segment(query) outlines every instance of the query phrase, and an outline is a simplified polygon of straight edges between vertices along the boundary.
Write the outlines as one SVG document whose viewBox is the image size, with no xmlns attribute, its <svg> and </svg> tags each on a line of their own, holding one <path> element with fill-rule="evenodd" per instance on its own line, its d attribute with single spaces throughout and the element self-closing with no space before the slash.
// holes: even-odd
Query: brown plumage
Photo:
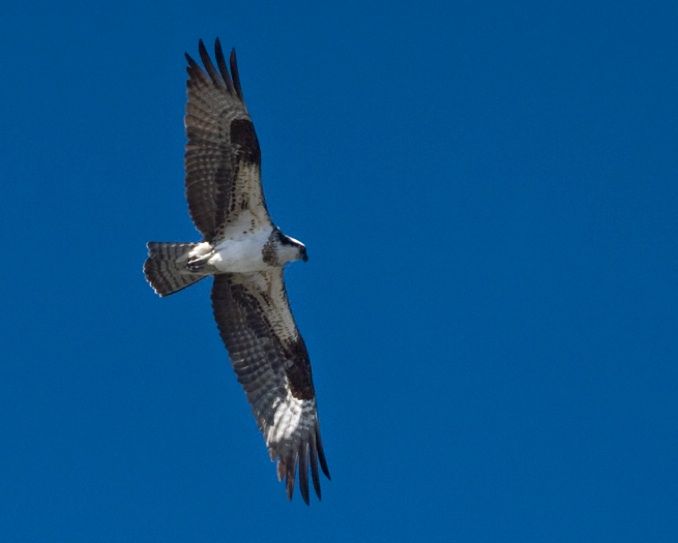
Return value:
<svg viewBox="0 0 678 543">
<path fill-rule="evenodd" d="M 185 157 L 185 186 L 190 216 L 203 238 L 202 243 L 148 243 L 149 257 L 143 266 L 147 279 L 158 295 L 168 296 L 209 275 L 215 275 L 211 298 L 215 319 L 237 377 L 245 392 L 260 430 L 263 434 L 272 460 L 277 460 L 277 475 L 285 483 L 287 495 L 291 500 L 297 471 L 302 498 L 309 503 L 309 471 L 317 497 L 321 496 L 318 463 L 326 476 L 330 477 L 320 436 L 312 374 L 308 353 L 291 313 L 283 279 L 283 267 L 288 262 L 307 259 L 304 245 L 282 234 L 271 222 L 263 194 L 260 175 L 261 153 L 255 130 L 244 102 L 234 49 L 229 57 L 230 73 L 219 40 L 215 40 L 215 66 L 201 40 L 199 50 L 204 70 L 187 53 L 188 73 L 185 124 L 188 139 Z"/>
</svg>

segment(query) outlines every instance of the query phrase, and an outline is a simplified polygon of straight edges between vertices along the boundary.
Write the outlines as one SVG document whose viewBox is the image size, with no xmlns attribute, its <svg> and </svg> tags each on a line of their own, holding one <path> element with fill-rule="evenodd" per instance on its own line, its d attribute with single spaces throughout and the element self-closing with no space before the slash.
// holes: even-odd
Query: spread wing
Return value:
<svg viewBox="0 0 678 543">
<path fill-rule="evenodd" d="M 246 210 L 249 214 L 246 219 L 249 224 L 253 220 L 261 224 L 270 223 L 261 184 L 260 169 L 261 158 L 258 140 L 243 98 L 234 49 L 231 53 L 229 73 L 219 39 L 215 43 L 215 57 L 218 69 L 214 66 L 201 39 L 199 43 L 199 52 L 205 71 L 187 54 L 188 67 L 187 96 L 185 124 L 188 139 L 185 156 L 185 185 L 190 214 L 195 225 L 207 242 L 222 237 L 229 225 L 236 224 Z"/>
<path fill-rule="evenodd" d="M 238 379 L 245 391 L 258 425 L 263 434 L 272 460 L 278 460 L 277 471 L 279 481 L 285 479 L 287 495 L 291 500 L 298 466 L 300 492 L 305 502 L 309 502 L 308 473 L 310 469 L 313 485 L 319 499 L 321 495 L 318 467 L 318 460 L 325 476 L 330 477 L 320 437 L 314 390 L 309 359 L 305 344 L 299 333 L 290 310 L 283 279 L 283 270 L 276 271 L 215 275 L 212 293 L 212 302 L 215 318 L 222 338 L 227 348 Z"/>
</svg>

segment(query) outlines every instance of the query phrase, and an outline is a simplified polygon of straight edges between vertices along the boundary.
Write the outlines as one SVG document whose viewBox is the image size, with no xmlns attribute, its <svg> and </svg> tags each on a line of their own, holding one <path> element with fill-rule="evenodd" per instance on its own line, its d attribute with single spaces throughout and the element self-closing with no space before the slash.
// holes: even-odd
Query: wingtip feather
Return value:
<svg viewBox="0 0 678 543">
<path fill-rule="evenodd" d="M 308 443 L 302 443 L 298 454 L 299 468 L 299 486 L 302 497 L 304 501 L 308 506 L 309 502 L 309 495 L 308 472 Z"/>
<path fill-rule="evenodd" d="M 199 49 L 199 53 L 204 66 L 208 74 L 214 85 L 218 87 L 224 85 L 225 85 L 222 78 L 216 69 L 201 39 Z"/>
<path fill-rule="evenodd" d="M 233 81 L 234 87 L 237 94 L 240 99 L 244 102 L 244 97 L 242 91 L 237 63 L 237 60 L 235 48 L 232 48 L 230 56 L 230 64 Z"/>
<path fill-rule="evenodd" d="M 225 59 L 222 47 L 219 38 L 216 38 L 215 43 L 215 56 L 219 70 L 229 92 L 233 93 L 234 89 L 232 81 L 226 65 Z"/>
<path fill-rule="evenodd" d="M 312 480 L 314 489 L 319 500 L 321 499 L 321 491 L 317 457 L 317 453 L 316 448 L 314 443 L 309 449 L 310 464 Z"/>
<path fill-rule="evenodd" d="M 322 470 L 328 480 L 331 480 L 329 469 L 327 464 L 321 439 L 320 437 L 320 433 L 318 428 L 316 428 L 316 442 L 319 462 Z"/>
<path fill-rule="evenodd" d="M 286 472 L 285 476 L 286 478 L 286 492 L 288 500 L 292 501 L 291 500 L 293 496 L 294 487 L 296 475 L 296 462 L 292 459 L 293 461 L 289 462 L 285 462 Z"/>
</svg>

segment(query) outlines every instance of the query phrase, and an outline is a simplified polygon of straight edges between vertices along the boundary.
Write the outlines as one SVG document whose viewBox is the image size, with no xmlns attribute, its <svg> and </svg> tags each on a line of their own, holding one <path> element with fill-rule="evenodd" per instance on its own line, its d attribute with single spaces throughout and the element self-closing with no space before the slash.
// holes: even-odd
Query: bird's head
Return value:
<svg viewBox="0 0 678 543">
<path fill-rule="evenodd" d="M 308 257 L 306 247 L 303 243 L 291 237 L 284 235 L 280 230 L 276 230 L 273 235 L 274 235 L 275 239 L 274 243 L 276 256 L 280 265 L 283 265 L 289 262 L 300 260 L 307 261 Z"/>
</svg>

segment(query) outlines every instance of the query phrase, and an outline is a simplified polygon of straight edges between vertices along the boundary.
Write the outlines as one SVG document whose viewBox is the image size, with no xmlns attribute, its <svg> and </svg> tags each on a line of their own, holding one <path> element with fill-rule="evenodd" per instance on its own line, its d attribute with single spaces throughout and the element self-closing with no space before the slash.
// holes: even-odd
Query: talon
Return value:
<svg viewBox="0 0 678 543">
<path fill-rule="evenodd" d="M 189 271 L 193 272 L 197 272 L 201 270 L 204 266 L 204 262 L 193 260 L 195 261 L 190 261 L 187 263 L 187 267 Z"/>
</svg>

